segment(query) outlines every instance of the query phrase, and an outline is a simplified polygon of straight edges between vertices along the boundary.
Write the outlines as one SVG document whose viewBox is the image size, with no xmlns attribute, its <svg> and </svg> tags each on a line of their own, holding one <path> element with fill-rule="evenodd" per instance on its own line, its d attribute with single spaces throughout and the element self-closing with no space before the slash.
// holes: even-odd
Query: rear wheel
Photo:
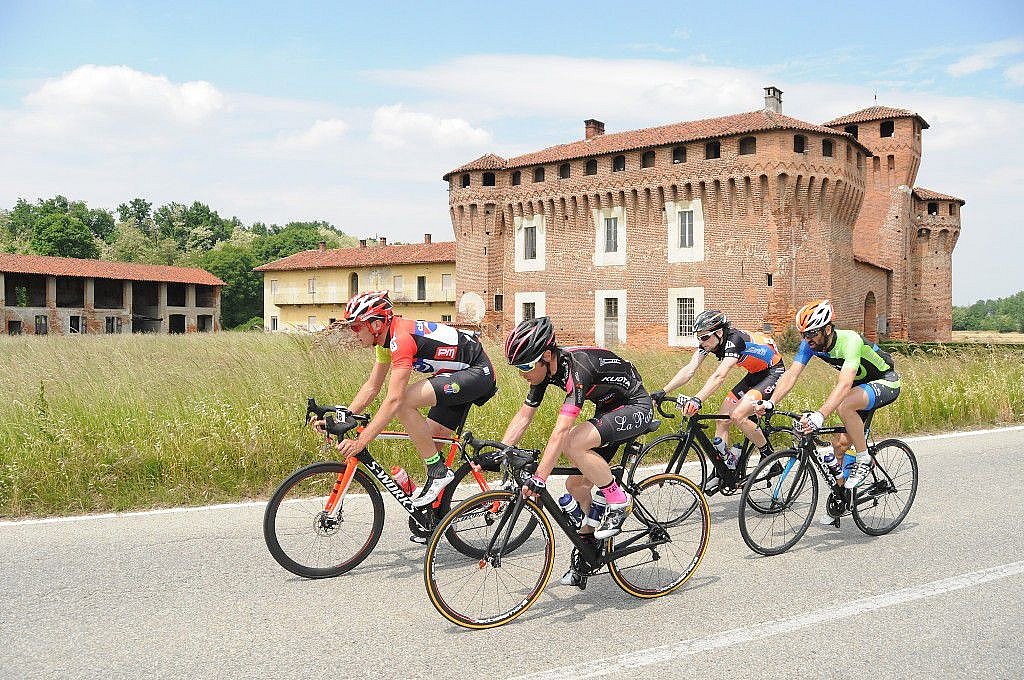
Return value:
<svg viewBox="0 0 1024 680">
<path fill-rule="evenodd" d="M 777 555 L 789 549 L 799 541 L 811 523 L 816 505 L 818 492 L 818 480 L 812 465 L 800 451 L 791 449 L 777 452 L 763 459 L 747 480 L 742 490 L 739 511 L 739 525 L 741 534 L 748 547 L 761 555 Z"/>
<path fill-rule="evenodd" d="M 465 463 L 455 471 L 455 478 L 444 490 L 441 503 L 437 511 L 439 520 L 453 508 L 460 506 L 467 499 L 488 490 L 508 490 L 512 485 L 511 479 L 501 472 L 491 472 L 481 469 L 475 474 L 469 463 Z M 455 549 L 471 557 L 482 558 L 483 552 L 481 547 L 472 545 L 464 539 L 462 532 L 450 527 L 446 531 L 446 538 Z M 510 538 L 507 549 L 512 550 L 522 545 L 537 526 L 533 520 L 520 525 L 521 530 Z M 492 517 L 499 506 L 495 505 L 490 512 Z"/>
<path fill-rule="evenodd" d="M 916 458 L 909 446 L 900 440 L 892 439 L 881 442 L 870 450 L 873 464 L 868 476 L 856 490 L 852 511 L 854 522 L 864 533 L 875 536 L 886 534 L 896 528 L 907 515 L 916 496 L 918 481 L 918 467 Z"/>
<path fill-rule="evenodd" d="M 654 440 L 642 448 L 626 475 L 626 479 L 637 484 L 646 474 L 639 468 L 648 467 L 659 468 L 665 472 L 677 474 L 693 481 L 702 490 L 707 478 L 707 459 L 700 453 L 693 440 L 684 450 L 685 438 L 678 434 L 669 434 Z M 655 471 L 645 471 L 653 474 Z"/>
<path fill-rule="evenodd" d="M 347 466 L 343 462 L 319 462 L 298 470 L 283 482 L 267 503 L 263 525 L 264 537 L 271 554 L 282 567 L 293 573 L 306 578 L 324 578 L 338 576 L 354 568 L 368 556 L 380 539 L 384 518 L 384 508 L 380 492 L 367 474 L 361 469 L 356 471 L 346 492 L 339 502 L 341 506 L 334 518 L 325 509 L 326 500 Z"/>
</svg>

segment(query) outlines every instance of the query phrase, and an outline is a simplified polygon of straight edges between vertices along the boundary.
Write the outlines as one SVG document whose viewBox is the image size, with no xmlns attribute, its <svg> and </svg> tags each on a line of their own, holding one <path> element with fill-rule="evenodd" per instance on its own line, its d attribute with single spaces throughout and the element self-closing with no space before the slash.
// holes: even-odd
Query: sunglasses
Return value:
<svg viewBox="0 0 1024 680">
<path fill-rule="evenodd" d="M 515 368 L 522 372 L 528 372 L 534 368 L 540 360 L 540 356 L 532 362 L 528 363 L 518 364 L 514 364 Z"/>
<path fill-rule="evenodd" d="M 824 330 L 819 328 L 814 330 L 802 332 L 801 337 L 805 339 L 811 339 L 819 335 Z"/>
<path fill-rule="evenodd" d="M 703 335 L 697 336 L 697 339 L 701 342 L 702 342 L 706 341 L 712 337 L 713 337 L 713 333 L 709 333 Z"/>
</svg>

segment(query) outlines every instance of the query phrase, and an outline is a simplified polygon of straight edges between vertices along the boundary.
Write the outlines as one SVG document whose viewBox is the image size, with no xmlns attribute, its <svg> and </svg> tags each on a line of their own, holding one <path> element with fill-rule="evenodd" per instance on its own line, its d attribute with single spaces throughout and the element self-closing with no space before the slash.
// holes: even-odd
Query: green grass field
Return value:
<svg viewBox="0 0 1024 680">
<path fill-rule="evenodd" d="M 307 395 L 329 403 L 345 403 L 361 384 L 371 366 L 372 352 L 312 344 L 309 338 L 227 332 L 213 335 L 153 336 L 0 337 L 0 349 L 7 367 L 0 378 L 0 516 L 59 515 L 266 498 L 284 477 L 301 465 L 329 456 L 302 423 Z M 1024 420 L 1024 356 L 1017 350 L 896 357 L 904 386 L 900 400 L 879 412 L 874 429 L 877 434 L 901 434 L 986 426 Z M 497 437 L 522 401 L 526 386 L 515 371 L 497 362 L 500 393 L 487 404 L 471 413 L 469 427 L 482 436 Z M 821 362 L 813 362 L 783 407 L 792 410 L 816 408 L 834 384 L 836 373 Z M 622 352 L 636 363 L 651 390 L 659 388 L 691 355 L 681 352 Z M 551 428 L 561 399 L 551 394 L 523 445 L 540 447 Z M 396 444 L 374 451 L 383 462 L 404 464 L 416 478 L 423 474 L 415 453 L 408 445 Z M 742 373 L 736 371 L 720 394 L 705 409 L 713 410 Z M 692 385 L 706 378 L 713 366 L 710 360 Z M 489 347 L 491 357 L 500 357 L 500 348 Z M 665 421 L 663 432 L 679 422 Z"/>
</svg>

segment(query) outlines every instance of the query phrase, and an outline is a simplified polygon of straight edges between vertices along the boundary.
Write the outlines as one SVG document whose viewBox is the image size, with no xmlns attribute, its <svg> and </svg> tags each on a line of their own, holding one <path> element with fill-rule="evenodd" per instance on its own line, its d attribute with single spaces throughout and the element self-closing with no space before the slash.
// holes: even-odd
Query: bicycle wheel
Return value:
<svg viewBox="0 0 1024 680">
<path fill-rule="evenodd" d="M 626 481 L 637 484 L 636 471 L 642 467 L 649 467 L 664 464 L 664 472 L 679 474 L 690 479 L 702 490 L 707 479 L 707 461 L 693 441 L 683 450 L 685 440 L 683 436 L 673 433 L 657 438 L 642 448 L 633 464 L 627 472 Z"/>
<path fill-rule="evenodd" d="M 486 490 L 505 490 L 512 485 L 510 479 L 506 479 L 501 472 L 481 471 L 481 477 L 487 488 L 481 489 L 480 480 L 474 475 L 471 466 L 465 462 L 455 473 L 455 478 L 445 489 L 438 511 L 438 517 L 444 517 L 452 507 L 457 507 L 469 498 Z M 471 545 L 457 528 L 449 527 L 446 532 L 446 538 L 455 549 L 470 557 L 479 558 L 483 556 L 486 545 Z M 521 526 L 521 530 L 512 535 L 507 545 L 507 550 L 513 550 L 523 544 L 537 525 L 532 519 Z M 492 522 L 496 521 L 495 511 L 500 506 L 496 504 L 487 516 Z"/>
<path fill-rule="evenodd" d="M 784 552 L 796 544 L 806 531 L 812 520 L 818 496 L 818 480 L 812 465 L 799 451 L 791 449 L 777 452 L 765 458 L 748 478 L 741 493 L 739 516 L 740 533 L 748 547 L 761 555 L 776 555 Z M 782 468 L 775 474 L 772 470 L 777 462 Z"/>
<path fill-rule="evenodd" d="M 908 445 L 900 440 L 890 439 L 877 444 L 870 451 L 874 463 L 868 477 L 857 489 L 852 514 L 855 523 L 864 533 L 874 536 L 884 535 L 897 527 L 907 515 L 915 498 L 918 484 L 918 467 L 916 458 Z"/>
<path fill-rule="evenodd" d="M 384 518 L 383 502 L 379 491 L 370 478 L 362 469 L 357 470 L 344 496 L 336 520 L 329 517 L 325 509 L 326 500 L 347 465 L 339 462 L 319 462 L 298 470 L 283 482 L 267 503 L 263 525 L 264 537 L 271 554 L 279 564 L 289 571 L 305 578 L 324 578 L 338 576 L 352 569 L 368 556 L 380 539 Z"/>
<path fill-rule="evenodd" d="M 697 569 L 708 545 L 710 530 L 710 510 L 703 494 L 693 481 L 680 475 L 664 473 L 643 479 L 637 486 L 633 498 L 634 510 L 624 524 L 620 533 L 608 541 L 608 551 L 646 544 L 647 548 L 618 557 L 609 563 L 609 570 L 615 583 L 629 594 L 642 598 L 658 597 L 673 591 L 687 581 Z"/>
<path fill-rule="evenodd" d="M 522 501 L 518 515 L 513 517 L 518 493 L 509 491 L 493 491 L 479 494 L 454 509 L 444 518 L 431 538 L 426 554 L 424 566 L 425 585 L 432 604 L 445 618 L 462 627 L 477 629 L 496 627 L 515 619 L 530 607 L 539 597 L 550 576 L 554 561 L 554 543 L 550 522 L 540 507 L 532 501 Z M 457 549 L 447 539 L 448 529 L 455 527 L 466 544 L 485 549 L 496 535 L 495 550 L 478 558 L 472 557 Z M 524 527 L 533 521 L 537 529 L 529 532 L 524 543 L 512 550 L 501 550 L 501 543 L 509 530 L 514 537 L 524 533 Z"/>
</svg>

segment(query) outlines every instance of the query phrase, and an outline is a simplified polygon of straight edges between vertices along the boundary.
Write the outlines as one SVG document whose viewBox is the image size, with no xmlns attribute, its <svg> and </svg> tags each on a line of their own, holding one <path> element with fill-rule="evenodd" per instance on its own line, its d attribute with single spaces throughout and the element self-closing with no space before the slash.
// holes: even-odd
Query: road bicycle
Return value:
<svg viewBox="0 0 1024 680">
<path fill-rule="evenodd" d="M 658 598 L 680 587 L 695 573 L 706 550 L 710 533 L 710 511 L 701 490 L 689 479 L 672 473 L 655 474 L 638 482 L 622 481 L 623 487 L 632 498 L 633 508 L 619 534 L 600 542 L 583 537 L 546 488 L 541 491 L 537 500 L 525 498 L 519 488 L 537 469 L 540 451 L 507 447 L 500 442 L 476 439 L 468 432 L 464 443 L 480 455 L 484 449 L 503 451 L 506 467 L 515 485 L 512 489 L 484 492 L 465 501 L 444 517 L 429 542 L 424 564 L 425 585 L 431 602 L 446 619 L 464 628 L 479 629 L 496 627 L 514 620 L 537 601 L 550 577 L 554 563 L 555 544 L 552 519 L 573 544 L 572 566 L 581 577 L 580 587 L 586 588 L 587 579 L 607 567 L 615 583 L 626 592 L 640 598 Z M 451 530 L 457 532 L 463 542 L 480 549 L 479 557 L 473 558 L 445 538 Z M 621 466 L 612 469 L 621 477 Z"/>
<path fill-rule="evenodd" d="M 740 532 L 747 546 L 761 555 L 775 555 L 785 552 L 798 542 L 812 522 L 817 507 L 819 475 L 831 491 L 826 502 L 826 511 L 837 527 L 841 517 L 850 514 L 859 529 L 872 536 L 884 535 L 895 529 L 907 515 L 915 499 L 918 483 L 918 465 L 912 449 L 900 439 L 887 439 L 875 444 L 870 436 L 871 411 L 865 421 L 865 428 L 872 465 L 867 478 L 854 490 L 845 490 L 843 475 L 835 478 L 816 454 L 815 446 L 825 444 L 818 438 L 824 435 L 845 432 L 843 427 L 822 428 L 813 433 L 803 434 L 794 426 L 805 414 L 775 410 L 774 414 L 794 420 L 793 435 L 798 443 L 795 448 L 779 451 L 763 459 L 749 477 L 742 490 L 739 517 Z"/>
<path fill-rule="evenodd" d="M 453 506 L 474 493 L 502 487 L 498 461 L 467 455 L 458 437 L 433 438 L 436 444 L 447 446 L 446 462 L 456 475 L 433 504 L 420 508 L 413 507 L 412 498 L 366 448 L 343 462 L 319 462 L 303 467 L 284 480 L 268 501 L 264 515 L 263 533 L 271 555 L 285 569 L 304 578 L 326 578 L 341 575 L 358 565 L 370 554 L 381 536 L 385 513 L 380 486 L 408 513 L 412 540 L 424 544 L 437 523 Z M 325 446 L 333 451 L 331 439 L 355 435 L 371 420 L 371 413 L 355 414 L 343 406 L 320 406 L 311 398 L 307 402 L 306 421 L 314 417 L 325 421 Z M 383 431 L 376 439 L 409 440 L 409 434 L 399 431 Z M 461 543 L 457 533 L 452 532 L 451 538 L 458 548 L 474 554 L 472 547 Z"/>
</svg>

